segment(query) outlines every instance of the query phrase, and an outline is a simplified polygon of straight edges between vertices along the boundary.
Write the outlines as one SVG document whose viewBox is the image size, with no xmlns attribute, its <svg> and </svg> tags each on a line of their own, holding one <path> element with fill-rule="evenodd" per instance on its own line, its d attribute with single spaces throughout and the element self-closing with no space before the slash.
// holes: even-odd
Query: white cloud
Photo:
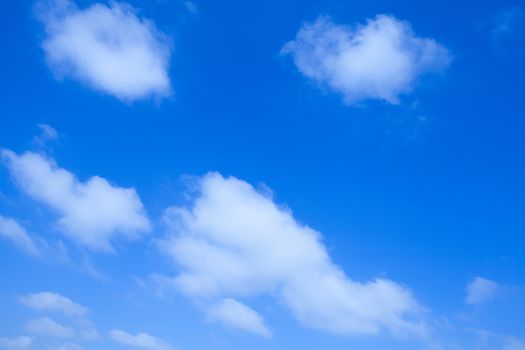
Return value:
<svg viewBox="0 0 525 350">
<path fill-rule="evenodd" d="M 151 350 L 170 350 L 174 348 L 168 343 L 152 336 L 146 333 L 139 333 L 135 335 L 130 334 L 121 330 L 112 330 L 109 335 L 115 341 L 122 344 L 134 347 Z"/>
<path fill-rule="evenodd" d="M 232 177 L 224 179 L 220 174 L 211 173 L 198 180 L 198 194 L 190 208 L 169 208 L 165 214 L 165 220 L 171 232 L 170 236 L 159 245 L 180 266 L 181 272 L 171 283 L 188 296 L 202 300 L 250 297 L 265 294 L 278 297 L 279 301 L 290 309 L 296 318 L 304 325 L 338 334 L 376 334 L 385 329 L 393 333 L 425 333 L 425 326 L 418 320 L 421 308 L 407 289 L 389 280 L 379 279 L 364 283 L 351 280 L 341 269 L 332 262 L 318 232 L 297 222 L 288 210 L 277 205 L 266 195 L 257 191 L 247 183 Z"/>
<path fill-rule="evenodd" d="M 262 336 L 267 337 L 271 336 L 271 333 L 264 323 L 263 319 L 257 312 L 243 304 L 231 298 L 227 298 L 212 306 L 208 312 L 208 316 L 211 321 L 220 322 L 228 326 L 256 334 Z"/>
<path fill-rule="evenodd" d="M 85 316 L 89 311 L 88 309 L 72 301 L 68 298 L 58 294 L 50 292 L 41 292 L 26 295 L 19 298 L 20 302 L 33 309 L 39 311 L 47 311 L 60 312 L 68 316 Z"/>
<path fill-rule="evenodd" d="M 46 35 L 42 45 L 49 65 L 58 77 L 72 77 L 95 89 L 127 101 L 147 98 L 151 96 L 163 97 L 169 94 L 171 89 L 168 71 L 171 50 L 167 37 L 156 28 L 153 22 L 139 17 L 131 6 L 124 3 L 112 2 L 108 5 L 96 3 L 85 9 L 78 8 L 71 0 L 49 0 L 41 1 L 37 9 L 38 15 L 45 27 Z"/>
<path fill-rule="evenodd" d="M 38 319 L 32 320 L 26 323 L 25 328 L 27 332 L 37 335 L 50 337 L 57 338 L 62 338 L 64 339 L 69 338 L 73 338 L 75 335 L 75 331 L 70 327 L 62 325 L 53 320 L 49 318 L 42 318 Z"/>
<path fill-rule="evenodd" d="M 34 199 L 48 205 L 60 215 L 58 223 L 63 234 L 69 238 L 91 249 L 109 251 L 113 250 L 110 240 L 120 235 L 130 239 L 136 239 L 143 233 L 149 231 L 150 224 L 139 197 L 134 188 L 123 188 L 111 185 L 106 179 L 96 176 L 92 177 L 85 182 L 79 181 L 73 174 L 66 170 L 58 167 L 54 161 L 35 153 L 29 152 L 20 155 L 8 150 L 2 150 L 1 154 L 15 182 L 21 189 L 25 193 Z"/>
<path fill-rule="evenodd" d="M 33 343 L 33 339 L 32 338 L 23 336 L 24 337 L 20 337 L 12 339 L 3 337 L 0 337 L 0 349 L 5 350 L 26 350 L 32 348 Z"/>
<path fill-rule="evenodd" d="M 13 219 L 5 217 L 0 214 L 0 237 L 3 237 L 11 241 L 25 252 L 30 255 L 36 256 L 40 254 L 40 252 L 37 244 L 31 237 L 27 232 L 26 229 Z"/>
<path fill-rule="evenodd" d="M 476 277 L 467 284 L 466 291 L 466 303 L 473 305 L 477 305 L 481 304 L 486 303 L 494 299 L 497 295 L 501 288 L 496 282 L 485 278 L 480 277 Z"/>
<path fill-rule="evenodd" d="M 394 104 L 399 103 L 400 95 L 410 92 L 420 76 L 428 72 L 439 71 L 447 67 L 451 59 L 448 50 L 432 39 L 417 37 L 408 23 L 386 15 L 379 15 L 374 19 L 370 20 L 364 25 L 347 26 L 335 24 L 327 17 L 320 17 L 315 22 L 304 24 L 298 33 L 296 39 L 286 44 L 282 52 L 292 56 L 297 68 L 302 74 L 320 85 L 342 94 L 346 103 L 353 104 L 363 100 L 378 99 Z"/>
</svg>

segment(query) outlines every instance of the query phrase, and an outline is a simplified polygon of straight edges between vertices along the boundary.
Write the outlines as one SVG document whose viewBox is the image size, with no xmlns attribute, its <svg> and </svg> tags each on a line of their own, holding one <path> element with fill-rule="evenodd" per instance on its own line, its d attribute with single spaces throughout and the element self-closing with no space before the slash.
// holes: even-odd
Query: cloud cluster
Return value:
<svg viewBox="0 0 525 350">
<path fill-rule="evenodd" d="M 432 39 L 417 37 L 408 23 L 386 15 L 379 15 L 375 18 L 367 21 L 365 25 L 348 26 L 335 24 L 328 17 L 320 17 L 315 22 L 304 24 L 293 41 L 288 42 L 283 49 L 283 53 L 291 55 L 297 68 L 303 75 L 321 85 L 339 93 L 344 97 L 345 102 L 351 104 L 370 99 L 379 99 L 395 104 L 399 102 L 400 95 L 410 92 L 419 77 L 428 72 L 439 71 L 447 67 L 451 59 L 448 50 Z"/>
<path fill-rule="evenodd" d="M 125 3 L 113 2 L 109 5 L 96 3 L 85 9 L 78 8 L 71 0 L 48 0 L 41 1 L 37 7 L 37 13 L 45 28 L 46 35 L 42 44 L 48 64 L 58 77 L 68 77 L 76 79 L 95 89 L 114 96 L 122 100 L 129 101 L 147 98 L 152 96 L 161 97 L 168 95 L 171 89 L 168 71 L 171 49 L 167 37 L 159 31 L 151 21 L 138 17 L 134 9 Z"/>
<path fill-rule="evenodd" d="M 106 251 L 113 250 L 110 240 L 119 235 L 131 239 L 137 238 L 143 233 L 149 231 L 150 225 L 141 201 L 135 190 L 131 188 L 123 188 L 111 185 L 108 181 L 103 178 L 95 176 L 84 182 L 79 181 L 72 173 L 57 166 L 54 161 L 35 153 L 29 152 L 19 155 L 9 150 L 4 149 L 0 153 L 13 179 L 23 192 L 34 199 L 47 205 L 56 211 L 60 216 L 58 224 L 63 234 L 78 243 L 92 249 Z"/>
<path fill-rule="evenodd" d="M 170 237 L 161 243 L 162 250 L 171 256 L 182 272 L 173 280 L 173 284 L 188 296 L 202 300 L 228 300 L 213 307 L 215 318 L 259 334 L 268 333 L 259 316 L 254 315 L 254 311 L 239 303 L 236 299 L 266 294 L 278 297 L 279 301 L 288 307 L 296 318 L 304 325 L 334 333 L 348 335 L 359 334 L 374 335 L 385 329 L 395 334 L 422 334 L 426 328 L 418 319 L 421 309 L 409 290 L 389 280 L 379 279 L 363 283 L 352 280 L 333 262 L 321 241 L 320 233 L 297 222 L 289 211 L 275 204 L 271 198 L 253 188 L 250 184 L 232 177 L 226 178 L 216 173 L 211 173 L 198 180 L 198 193 L 191 207 L 172 207 L 165 212 L 165 220 L 171 232 Z"/>
</svg>

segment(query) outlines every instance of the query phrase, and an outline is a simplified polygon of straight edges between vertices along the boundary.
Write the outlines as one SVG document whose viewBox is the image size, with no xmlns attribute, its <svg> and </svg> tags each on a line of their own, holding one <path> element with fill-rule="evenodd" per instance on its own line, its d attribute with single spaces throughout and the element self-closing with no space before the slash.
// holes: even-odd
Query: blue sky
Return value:
<svg viewBox="0 0 525 350">
<path fill-rule="evenodd" d="M 518 1 L 457 2 L 429 1 L 193 1 L 171 0 L 112 2 L 41 0 L 1 2 L 0 36 L 2 42 L 0 100 L 0 349 L 150 349 L 398 349 L 525 350 L 525 211 L 524 113 L 525 3 Z"/>
</svg>

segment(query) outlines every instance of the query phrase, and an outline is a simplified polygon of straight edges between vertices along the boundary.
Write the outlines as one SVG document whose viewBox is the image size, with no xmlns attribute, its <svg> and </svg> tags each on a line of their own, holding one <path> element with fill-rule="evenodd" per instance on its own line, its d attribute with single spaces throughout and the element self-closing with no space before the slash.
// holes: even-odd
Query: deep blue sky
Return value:
<svg viewBox="0 0 525 350">
<path fill-rule="evenodd" d="M 386 349 L 419 349 L 429 345 L 424 342 L 388 336 L 337 336 L 303 327 L 282 307 L 263 298 L 254 301 L 272 328 L 274 336 L 268 339 L 228 330 L 207 321 L 194 304 L 176 291 L 159 298 L 153 286 L 136 283 L 155 273 L 173 275 L 178 271 L 155 248 L 154 239 L 163 235 L 157 224 L 166 206 L 183 203 L 183 176 L 201 176 L 212 170 L 272 189 L 275 201 L 292 209 L 294 218 L 320 232 L 332 258 L 350 277 L 361 282 L 384 276 L 410 288 L 433 319 L 446 319 L 452 330 L 440 324 L 436 326 L 439 341 L 466 349 L 476 349 L 477 335 L 465 329 L 482 329 L 503 337 L 525 338 L 525 168 L 524 107 L 525 17 L 521 16 L 504 36 L 492 34 L 503 10 L 525 7 L 522 1 L 263 1 L 194 1 L 198 11 L 192 15 L 179 0 L 148 1 L 128 0 L 141 16 L 153 20 L 158 28 L 172 39 L 173 51 L 168 72 L 174 93 L 167 99 L 124 102 L 71 79 L 57 80 L 46 64 L 40 42 L 45 35 L 29 1 L 5 1 L 0 4 L 0 39 L 4 48 L 0 60 L 0 146 L 21 153 L 28 150 L 43 152 L 83 181 L 96 174 L 119 186 L 135 188 L 156 228 L 147 238 L 133 242 L 118 242 L 116 254 L 96 253 L 66 242 L 72 262 L 64 263 L 52 258 L 37 259 L 24 255 L 5 239 L 0 244 L 0 337 L 13 338 L 24 334 L 24 323 L 35 315 L 16 301 L 18 295 L 43 291 L 56 292 L 92 309 L 91 320 L 103 337 L 109 329 L 120 328 L 134 332 L 145 331 L 175 345 L 177 349 Z M 324 14 L 341 24 L 361 23 L 382 13 L 410 22 L 417 36 L 432 38 L 449 50 L 453 61 L 442 73 L 419 78 L 412 92 L 402 95 L 399 105 L 371 99 L 356 105 L 345 104 L 338 93 L 320 87 L 300 74 L 289 56 L 279 53 L 284 44 L 293 39 L 303 23 Z M 57 239 L 52 211 L 25 196 L 13 183 L 5 166 L 0 172 L 0 214 L 18 219 L 30 231 L 52 241 Z M 504 291 L 487 305 L 465 305 L 465 286 L 477 275 L 497 282 Z M 33 142 L 42 122 L 58 130 L 58 139 L 42 147 Z M 81 265 L 88 260 L 106 278 L 93 278 Z M 120 349 L 116 344 L 100 340 L 83 348 Z M 78 1 L 80 8 L 93 2 Z"/>
</svg>

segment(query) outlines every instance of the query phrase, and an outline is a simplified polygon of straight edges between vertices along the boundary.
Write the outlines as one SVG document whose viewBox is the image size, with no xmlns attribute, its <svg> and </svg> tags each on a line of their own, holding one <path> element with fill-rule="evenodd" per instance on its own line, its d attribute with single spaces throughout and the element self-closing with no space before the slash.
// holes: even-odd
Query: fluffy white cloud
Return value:
<svg viewBox="0 0 525 350">
<path fill-rule="evenodd" d="M 3 237 L 13 242 L 17 246 L 21 249 L 28 254 L 36 256 L 40 253 L 37 243 L 33 240 L 24 227 L 23 227 L 17 222 L 14 219 L 5 217 L 0 214 L 0 237 Z"/>
<path fill-rule="evenodd" d="M 208 316 L 211 321 L 220 322 L 228 326 L 263 336 L 268 337 L 272 335 L 269 329 L 265 326 L 263 318 L 255 311 L 247 306 L 231 298 L 228 298 L 221 301 L 210 308 L 208 312 Z"/>
<path fill-rule="evenodd" d="M 320 17 L 315 22 L 304 24 L 293 41 L 286 43 L 282 52 L 292 56 L 298 70 L 305 76 L 323 86 L 342 94 L 345 101 L 350 104 L 369 99 L 380 99 L 394 104 L 399 102 L 399 96 L 412 90 L 418 77 L 427 72 L 443 70 L 451 60 L 448 50 L 431 39 L 417 37 L 408 23 L 391 16 L 379 15 L 374 19 L 370 20 L 364 25 L 345 26 L 334 24 L 328 17 Z"/>
<path fill-rule="evenodd" d="M 109 334 L 112 339 L 117 342 L 126 345 L 149 350 L 170 350 L 174 348 L 168 343 L 152 336 L 146 333 L 139 333 L 135 335 L 130 334 L 121 330 L 112 330 Z"/>
<path fill-rule="evenodd" d="M 199 179 L 197 186 L 198 193 L 191 207 L 186 208 L 176 207 L 169 208 L 164 216 L 171 233 L 167 239 L 161 243 L 161 248 L 181 267 L 181 272 L 171 283 L 189 296 L 203 300 L 220 300 L 224 298 L 240 298 L 265 294 L 278 297 L 280 302 L 287 306 L 299 321 L 305 325 L 338 334 L 377 334 L 384 328 L 393 333 L 423 333 L 426 327 L 418 320 L 421 308 L 407 289 L 389 280 L 379 279 L 364 283 L 351 280 L 341 269 L 332 262 L 321 240 L 320 233 L 297 222 L 288 210 L 277 205 L 266 195 L 255 190 L 250 184 L 232 177 L 224 179 L 220 174 L 211 173 Z M 249 328 L 254 318 L 245 318 L 245 328 Z M 242 322 L 240 316 L 235 322 Z"/>
<path fill-rule="evenodd" d="M 92 177 L 85 182 L 79 181 L 73 174 L 66 170 L 58 167 L 54 161 L 35 153 L 29 152 L 20 155 L 8 150 L 2 150 L 1 155 L 7 165 L 12 177 L 21 190 L 34 199 L 48 205 L 56 211 L 60 216 L 58 223 L 62 233 L 71 239 L 89 248 L 98 250 L 111 251 L 112 247 L 110 240 L 119 234 L 129 239 L 136 239 L 143 233 L 149 231 L 150 224 L 139 197 L 134 188 L 124 188 L 113 186 L 106 179 L 96 176 Z"/>
<path fill-rule="evenodd" d="M 8 338 L 0 337 L 0 349 L 5 350 L 26 350 L 31 348 L 33 344 L 33 340 L 32 338 L 23 336 L 24 337 L 20 337 L 12 339 Z"/>
<path fill-rule="evenodd" d="M 71 0 L 49 0 L 40 2 L 37 11 L 47 34 L 42 44 L 50 67 L 60 77 L 71 77 L 79 80 L 98 90 L 127 101 L 146 98 L 152 96 L 167 96 L 171 89 L 168 71 L 171 50 L 167 37 L 159 31 L 151 21 L 138 17 L 132 7 L 124 3 L 113 2 L 109 5 L 96 3 L 85 9 L 79 9 Z"/>
<path fill-rule="evenodd" d="M 39 319 L 32 320 L 26 323 L 25 328 L 27 332 L 37 335 L 50 337 L 57 338 L 73 338 L 75 335 L 75 331 L 70 327 L 62 325 L 53 320 L 49 318 L 41 318 Z"/>
<path fill-rule="evenodd" d="M 47 311 L 60 312 L 68 316 L 84 316 L 88 313 L 88 309 L 72 301 L 68 298 L 58 294 L 50 292 L 41 292 L 26 295 L 19 298 L 20 302 L 33 309 L 39 311 Z"/>
<path fill-rule="evenodd" d="M 470 281 L 467 285 L 466 290 L 466 301 L 468 304 L 475 305 L 483 304 L 492 300 L 496 297 L 501 288 L 496 282 L 485 278 L 480 277 L 476 277 Z"/>
</svg>

